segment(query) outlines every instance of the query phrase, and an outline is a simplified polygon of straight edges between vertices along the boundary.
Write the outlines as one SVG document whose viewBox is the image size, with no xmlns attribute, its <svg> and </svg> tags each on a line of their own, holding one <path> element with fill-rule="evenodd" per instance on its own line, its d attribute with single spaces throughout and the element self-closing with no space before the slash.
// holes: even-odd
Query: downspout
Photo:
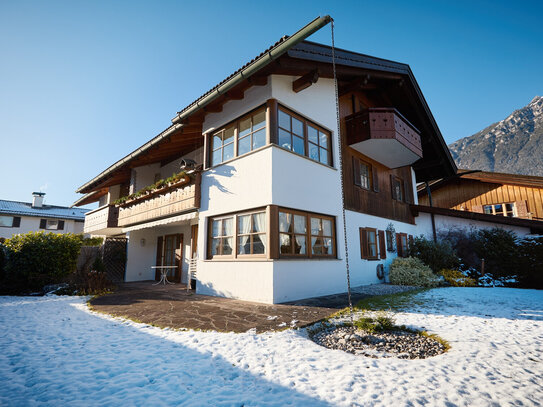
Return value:
<svg viewBox="0 0 543 407">
<path fill-rule="evenodd" d="M 432 226 L 433 238 L 434 242 L 437 242 L 437 237 L 436 230 L 434 213 L 430 213 Z M 429 206 L 433 208 L 433 205 L 431 191 L 428 181 L 425 181 L 426 191 L 428 196 L 429 202 Z"/>
<path fill-rule="evenodd" d="M 255 73 L 281 56 L 294 46 L 323 27 L 331 21 L 331 17 L 327 15 L 323 17 L 318 17 L 297 32 L 257 59 L 248 66 L 240 71 L 236 75 L 214 90 L 209 94 L 186 109 L 180 112 L 172 119 L 172 123 L 177 124 L 198 110 L 207 105 Z"/>
</svg>

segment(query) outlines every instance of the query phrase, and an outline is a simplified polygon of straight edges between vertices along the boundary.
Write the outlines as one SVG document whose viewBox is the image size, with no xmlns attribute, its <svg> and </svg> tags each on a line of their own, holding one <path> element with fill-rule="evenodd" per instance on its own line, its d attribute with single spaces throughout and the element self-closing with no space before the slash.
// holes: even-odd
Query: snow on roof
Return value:
<svg viewBox="0 0 543 407">
<path fill-rule="evenodd" d="M 89 211 L 89 209 L 75 208 L 71 208 L 62 206 L 44 205 L 41 207 L 32 207 L 32 203 L 4 200 L 0 200 L 0 214 L 19 215 L 54 218 L 77 220 L 84 220 L 85 213 Z"/>
</svg>

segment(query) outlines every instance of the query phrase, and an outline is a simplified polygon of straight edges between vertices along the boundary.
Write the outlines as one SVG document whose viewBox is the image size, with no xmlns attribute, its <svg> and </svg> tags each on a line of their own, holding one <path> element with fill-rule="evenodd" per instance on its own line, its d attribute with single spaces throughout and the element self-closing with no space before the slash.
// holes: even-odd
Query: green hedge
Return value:
<svg viewBox="0 0 543 407">
<path fill-rule="evenodd" d="M 448 241 L 441 241 L 435 242 L 432 240 L 427 239 L 423 236 L 419 236 L 414 238 L 410 245 L 408 250 L 409 256 L 419 258 L 423 263 L 431 268 L 434 273 L 439 273 L 440 270 L 447 269 L 457 269 L 460 264 L 459 259 L 451 245 Z"/>
<path fill-rule="evenodd" d="M 76 270 L 77 260 L 82 244 L 81 236 L 72 234 L 59 234 L 39 232 L 30 232 L 26 234 L 15 235 L 5 241 L 6 255 L 2 285 L 5 291 L 17 293 L 40 290 L 46 284 L 60 283 L 68 275 Z"/>
</svg>

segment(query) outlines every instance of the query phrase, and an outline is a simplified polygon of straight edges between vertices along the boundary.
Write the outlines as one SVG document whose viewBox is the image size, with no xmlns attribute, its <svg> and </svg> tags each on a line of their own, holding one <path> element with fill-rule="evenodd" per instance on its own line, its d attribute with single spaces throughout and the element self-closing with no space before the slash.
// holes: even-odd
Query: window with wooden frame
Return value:
<svg viewBox="0 0 543 407">
<path fill-rule="evenodd" d="M 234 216 L 219 218 L 215 218 L 211 220 L 211 227 L 209 247 L 209 257 L 212 258 L 216 256 L 232 256 L 234 249 Z"/>
<path fill-rule="evenodd" d="M 64 221 L 62 220 L 50 219 L 41 219 L 40 222 L 40 229 L 51 230 L 63 230 L 64 228 Z"/>
<path fill-rule="evenodd" d="M 278 217 L 279 219 L 279 253 L 280 257 L 307 257 L 311 258 L 324 257 L 336 257 L 335 226 L 335 221 L 333 217 L 292 210 L 280 209 Z"/>
<path fill-rule="evenodd" d="M 268 253 L 267 215 L 265 210 L 259 210 L 212 218 L 210 218 L 208 240 L 208 259 L 214 258 L 257 257 L 263 257 Z"/>
<path fill-rule="evenodd" d="M 365 228 L 359 228 L 360 237 L 361 259 L 372 260 L 386 259 L 386 252 L 385 231 L 367 227 Z"/>
<path fill-rule="evenodd" d="M 398 257 L 408 257 L 408 235 L 405 233 L 397 233 L 396 236 L 396 241 Z"/>
<path fill-rule="evenodd" d="M 405 202 L 405 197 L 404 184 L 403 180 L 398 177 L 391 175 L 391 183 L 392 195 L 392 199 L 402 202 Z"/>
<path fill-rule="evenodd" d="M 331 134 L 319 126 L 303 117 L 292 112 L 281 106 L 278 109 L 278 115 L 277 119 L 278 127 L 278 145 L 297 154 L 305 156 L 313 160 L 330 166 L 332 165 L 331 142 Z"/>
<path fill-rule="evenodd" d="M 9 216 L 5 215 L 0 215 L 0 227 L 4 227 L 15 228 L 20 227 L 20 223 L 21 219 L 20 217 Z"/>
<path fill-rule="evenodd" d="M 266 129 L 267 125 L 266 116 L 266 107 L 261 107 L 237 119 L 218 131 L 212 134 L 211 139 L 210 154 L 211 166 L 214 166 L 238 156 L 241 156 L 249 152 L 266 145 Z"/>
<path fill-rule="evenodd" d="M 353 157 L 353 174 L 354 184 L 364 189 L 368 190 L 379 191 L 377 168 L 371 164 L 356 157 Z"/>
<path fill-rule="evenodd" d="M 510 217 L 517 217 L 517 210 L 515 202 L 511 203 L 496 204 L 488 205 L 484 205 L 483 210 L 485 214 L 489 214 Z"/>
<path fill-rule="evenodd" d="M 266 211 L 241 215 L 237 215 L 238 223 L 237 235 L 238 237 L 238 247 L 237 251 L 238 255 L 262 255 L 266 254 L 267 241 L 266 218 Z"/>
<path fill-rule="evenodd" d="M 237 155 L 239 156 L 266 145 L 266 112 L 263 107 L 255 112 L 239 120 L 237 130 L 238 150 Z"/>
<path fill-rule="evenodd" d="M 232 158 L 234 158 L 234 148 L 235 126 L 231 125 L 213 134 L 212 138 L 211 153 L 211 163 L 213 166 L 219 164 Z"/>
<path fill-rule="evenodd" d="M 317 256 L 322 255 L 327 256 L 333 254 L 333 234 L 332 219 L 315 216 L 311 216 L 311 241 L 312 255 Z"/>
</svg>

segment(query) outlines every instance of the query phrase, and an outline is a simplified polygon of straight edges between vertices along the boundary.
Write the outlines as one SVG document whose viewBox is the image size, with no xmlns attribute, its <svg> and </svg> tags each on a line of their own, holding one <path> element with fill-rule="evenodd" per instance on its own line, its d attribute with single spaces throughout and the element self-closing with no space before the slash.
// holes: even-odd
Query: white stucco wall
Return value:
<svg viewBox="0 0 543 407">
<path fill-rule="evenodd" d="M 506 225 L 460 218 L 439 215 L 435 215 L 435 222 L 437 234 L 440 230 L 455 229 L 489 229 L 497 227 L 515 232 L 520 236 L 524 236 L 530 234 L 530 229 L 523 227 Z M 420 213 L 418 217 L 415 218 L 417 225 L 417 230 L 416 235 L 423 235 L 429 238 L 433 238 L 431 219 L 431 215 L 427 213 Z"/>
<path fill-rule="evenodd" d="M 72 233 L 76 234 L 83 233 L 83 222 L 76 222 L 73 220 L 64 220 L 64 230 L 47 230 L 39 228 L 41 218 L 37 217 L 21 216 L 21 220 L 20 227 L 16 228 L 8 227 L 0 227 L 0 237 L 5 238 L 11 238 L 12 235 L 17 234 L 22 234 L 30 232 L 37 232 L 68 233 Z M 59 220 L 63 219 L 58 218 Z"/>
</svg>

